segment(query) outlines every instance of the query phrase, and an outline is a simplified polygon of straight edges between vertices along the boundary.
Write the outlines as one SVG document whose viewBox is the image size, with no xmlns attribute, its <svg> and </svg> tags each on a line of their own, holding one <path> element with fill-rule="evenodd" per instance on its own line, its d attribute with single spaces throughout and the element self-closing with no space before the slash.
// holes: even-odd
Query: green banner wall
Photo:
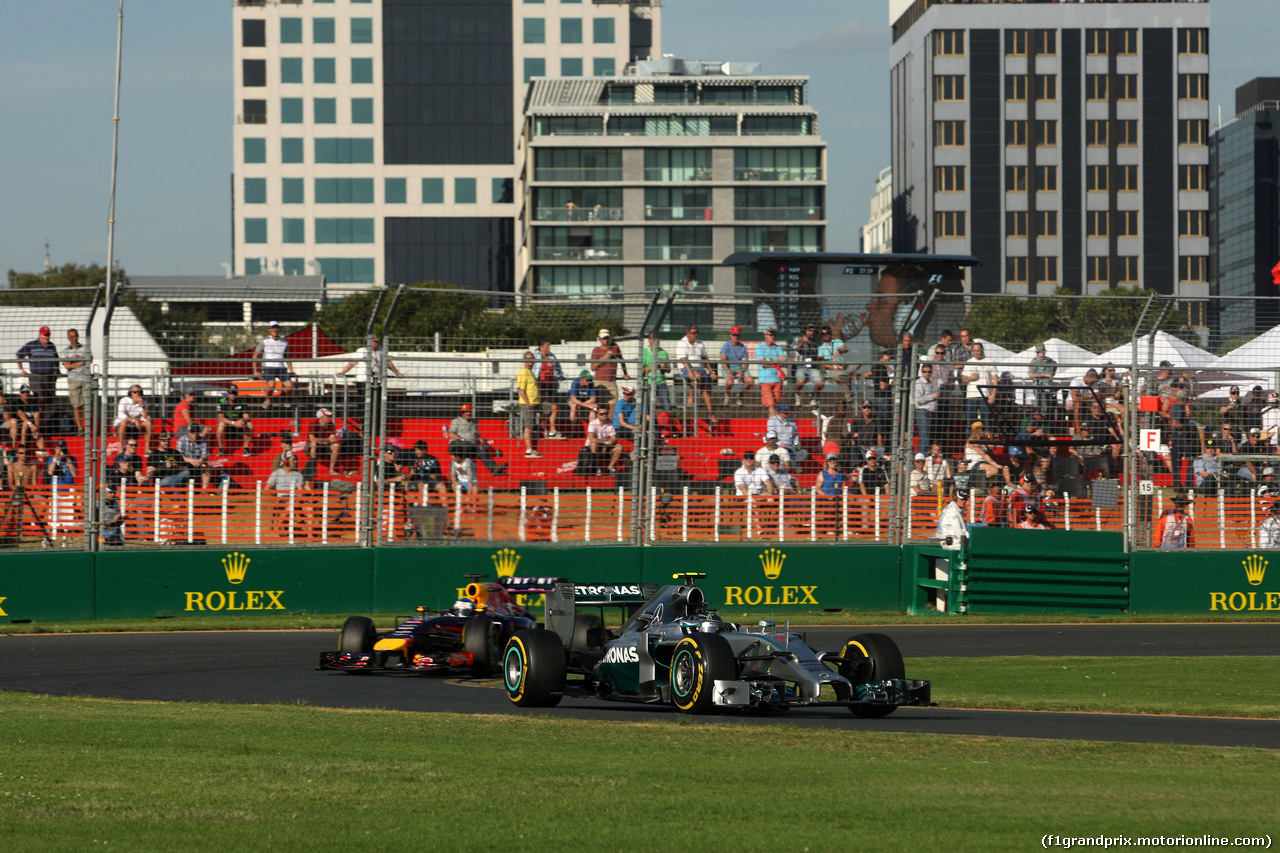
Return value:
<svg viewBox="0 0 1280 853">
<path fill-rule="evenodd" d="M 54 620 L 86 620 L 94 618 L 94 555 L 86 552 L 59 551 L 54 552 L 6 553 L 0 556 L 0 623 Z"/>
<path fill-rule="evenodd" d="M 1269 615 L 1280 618 L 1280 551 L 1258 551 L 1158 550 L 1134 552 L 1130 555 L 1132 581 L 1130 604 L 1132 613 L 1200 613 L 1208 615 Z"/>
</svg>

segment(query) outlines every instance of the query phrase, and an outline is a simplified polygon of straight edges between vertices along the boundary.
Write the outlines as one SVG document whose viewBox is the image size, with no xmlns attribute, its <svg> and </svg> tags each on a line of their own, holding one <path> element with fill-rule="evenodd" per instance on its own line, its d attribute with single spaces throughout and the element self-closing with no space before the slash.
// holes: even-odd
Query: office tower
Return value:
<svg viewBox="0 0 1280 853">
<path fill-rule="evenodd" d="M 515 281 L 518 156 L 526 82 L 547 74 L 578 78 L 618 75 L 630 62 L 659 50 L 660 9 L 656 0 L 576 0 L 236 0 L 233 18 L 236 111 L 232 195 L 234 271 L 239 275 L 323 273 L 331 287 L 355 289 L 388 282 L 446 281 L 480 290 L 512 291 Z"/>
<path fill-rule="evenodd" d="M 1061 285 L 1077 293 L 1095 293 L 1117 286 L 1138 286 L 1192 300 L 1208 296 L 1208 2 L 1125 3 L 938 3 L 934 0 L 891 0 L 891 106 L 894 192 L 893 242 L 896 251 L 974 254 L 984 265 L 972 271 L 969 286 L 974 293 L 1049 293 Z"/>
</svg>

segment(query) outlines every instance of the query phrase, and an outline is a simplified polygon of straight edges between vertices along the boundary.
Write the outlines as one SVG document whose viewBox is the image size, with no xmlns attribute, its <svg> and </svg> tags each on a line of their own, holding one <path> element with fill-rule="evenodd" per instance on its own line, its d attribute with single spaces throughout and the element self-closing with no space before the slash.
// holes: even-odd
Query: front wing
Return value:
<svg viewBox="0 0 1280 853">
<path fill-rule="evenodd" d="M 442 671 L 453 672 L 470 670 L 474 663 L 472 652 L 447 652 L 443 651 L 426 654 L 417 654 L 406 664 L 401 656 L 366 652 L 329 651 L 320 653 L 318 670 L 336 670 L 350 672 L 378 672 L 400 674 L 423 674 Z M 378 657 L 383 657 L 384 662 L 379 664 Z"/>
</svg>

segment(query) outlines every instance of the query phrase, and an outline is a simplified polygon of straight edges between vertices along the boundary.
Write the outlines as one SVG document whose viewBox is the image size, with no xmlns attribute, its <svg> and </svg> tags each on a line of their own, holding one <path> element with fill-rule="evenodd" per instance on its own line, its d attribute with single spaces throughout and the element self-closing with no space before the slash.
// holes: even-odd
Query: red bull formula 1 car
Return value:
<svg viewBox="0 0 1280 853">
<path fill-rule="evenodd" d="M 671 705 L 683 713 L 703 714 L 721 707 L 779 711 L 801 706 L 838 706 L 862 717 L 884 717 L 904 705 L 930 705 L 931 683 L 906 678 L 902 656 L 893 640 L 880 633 L 855 634 L 837 651 L 814 652 L 798 634 L 777 630 L 773 622 L 763 621 L 753 632 L 725 620 L 708 608 L 704 592 L 693 583 L 704 574 L 680 573 L 683 583 L 655 589 L 638 585 L 596 588 L 558 582 L 546 600 L 546 629 L 527 628 L 516 632 L 506 645 L 502 661 L 503 683 L 512 702 L 521 707 L 555 707 L 564 696 Z M 621 608 L 621 627 L 607 631 L 603 617 L 608 608 Z"/>
<path fill-rule="evenodd" d="M 418 616 L 407 617 L 393 630 L 379 633 L 370 617 L 354 616 L 346 619 L 339 636 L 339 650 L 321 652 L 318 669 L 358 673 L 383 672 L 405 674 L 423 674 L 435 672 L 469 672 L 480 677 L 498 672 L 503 649 L 510 638 L 519 631 L 536 628 L 537 622 L 529 612 L 515 601 L 512 593 L 546 593 L 553 587 L 556 578 L 507 578 L 500 583 L 483 581 L 486 575 L 465 575 L 468 580 L 464 597 L 457 600 L 451 609 L 434 612 L 423 606 L 417 607 Z"/>
</svg>

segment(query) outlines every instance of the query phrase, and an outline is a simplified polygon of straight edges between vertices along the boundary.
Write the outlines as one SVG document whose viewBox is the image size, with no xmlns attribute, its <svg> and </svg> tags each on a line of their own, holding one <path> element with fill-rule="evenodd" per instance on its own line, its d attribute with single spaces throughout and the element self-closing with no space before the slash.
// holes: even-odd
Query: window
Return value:
<svg viewBox="0 0 1280 853">
<path fill-rule="evenodd" d="M 457 177 L 454 182 L 454 204 L 472 204 L 476 203 L 476 178 L 471 178 Z"/>
<path fill-rule="evenodd" d="M 1123 74 L 1115 76 L 1117 92 L 1116 94 L 1117 100 L 1137 100 L 1139 97 L 1138 78 L 1137 74 Z"/>
<path fill-rule="evenodd" d="M 1105 256 L 1092 256 L 1087 259 L 1087 277 L 1089 283 L 1110 283 L 1110 258 Z"/>
<path fill-rule="evenodd" d="M 351 120 L 353 124 L 374 124 L 374 98 L 353 98 L 351 102 L 352 117 Z"/>
<path fill-rule="evenodd" d="M 266 204 L 266 178 L 244 178 L 243 200 L 247 204 Z"/>
<path fill-rule="evenodd" d="M 1036 214 L 1036 237 L 1049 238 L 1053 238 L 1058 236 L 1058 211 L 1038 211 Z"/>
<path fill-rule="evenodd" d="M 266 162 L 266 142 L 265 138 L 245 138 L 243 141 L 243 161 L 247 164 L 252 163 L 257 164 Z"/>
<path fill-rule="evenodd" d="M 1086 232 L 1088 237 L 1093 237 L 1104 238 L 1109 236 L 1110 214 L 1108 211 L 1095 211 L 1086 211 Z"/>
<path fill-rule="evenodd" d="M 623 291 L 623 268 L 618 266 L 540 266 L 535 269 L 535 291 L 540 294 L 563 294 L 570 298 L 597 297 Z"/>
<path fill-rule="evenodd" d="M 283 259 L 283 271 L 284 275 L 306 275 L 306 268 L 305 259 L 300 257 L 291 258 L 287 257 Z"/>
<path fill-rule="evenodd" d="M 644 217 L 649 221 L 705 220 L 710 218 L 712 204 L 711 191 L 705 187 L 646 188 L 644 196 L 645 208 Z M 787 216 L 792 212 L 801 213 L 800 208 L 806 202 L 817 203 L 817 198 L 802 198 L 803 190 L 793 196 L 791 188 L 736 188 L 735 193 L 735 219 L 776 219 L 801 218 L 801 216 Z"/>
<path fill-rule="evenodd" d="M 332 58 L 315 58 L 313 61 L 313 82 L 316 84 L 332 84 L 336 83 L 336 60 Z"/>
<path fill-rule="evenodd" d="M 1179 190 L 1186 191 L 1207 191 L 1207 165 L 1179 165 Z"/>
<path fill-rule="evenodd" d="M 384 178 L 384 202 L 388 204 L 403 204 L 407 202 L 407 182 L 405 178 Z"/>
<path fill-rule="evenodd" d="M 281 43 L 286 44 L 302 44 L 302 18 L 280 18 Z"/>
<path fill-rule="evenodd" d="M 1114 167 L 1118 192 L 1136 192 L 1140 190 L 1138 183 L 1139 175 L 1137 165 L 1124 165 Z"/>
<path fill-rule="evenodd" d="M 965 56 L 965 32 L 961 30 L 940 30 L 933 33 L 934 56 Z"/>
<path fill-rule="evenodd" d="M 1138 135 L 1138 121 L 1133 119 L 1128 120 L 1117 120 L 1116 124 L 1117 136 L 1116 144 L 1119 146 L 1136 146 L 1139 144 Z"/>
<path fill-rule="evenodd" d="M 1135 29 L 1126 29 L 1116 30 L 1117 51 L 1117 55 L 1137 55 L 1139 51 L 1138 46 L 1138 31 Z"/>
<path fill-rule="evenodd" d="M 1089 146 L 1107 146 L 1109 143 L 1109 122 L 1106 120 L 1088 120 L 1086 124 L 1086 144 Z"/>
<path fill-rule="evenodd" d="M 1027 51 L 1027 31 L 1023 30 L 1005 30 L 1005 51 L 1006 55 L 1026 55 Z"/>
<path fill-rule="evenodd" d="M 1087 167 L 1086 180 L 1086 190 L 1092 192 L 1105 192 L 1109 191 L 1109 167 L 1105 165 L 1091 165 Z"/>
<path fill-rule="evenodd" d="M 583 26 L 581 18 L 560 18 L 560 44 L 583 44 Z"/>
<path fill-rule="evenodd" d="M 304 142 L 302 138 L 283 138 L 281 141 L 281 162 L 286 164 L 299 163 L 304 163 Z"/>
<path fill-rule="evenodd" d="M 525 44 L 545 44 L 545 18 L 525 18 L 523 22 L 523 40 Z"/>
<path fill-rule="evenodd" d="M 1088 55 L 1107 55 L 1109 51 L 1109 31 L 1102 29 L 1088 29 L 1086 35 L 1086 49 Z"/>
<path fill-rule="evenodd" d="M 1035 31 L 1035 54 L 1042 56 L 1048 56 L 1057 55 L 1058 51 L 1057 44 L 1058 44 L 1057 31 L 1045 29 Z"/>
<path fill-rule="evenodd" d="M 646 276 L 645 285 L 645 293 L 683 289 L 685 282 L 695 281 L 709 284 L 713 279 L 713 267 L 706 265 L 688 265 L 683 264 L 672 266 L 646 266 L 645 271 Z M 749 324 L 754 326 L 754 318 Z M 681 330 L 687 329 L 688 323 Z"/>
<path fill-rule="evenodd" d="M 374 222 L 373 218 L 361 219 L 331 218 L 316 218 L 315 223 L 315 243 L 340 243 L 345 244 L 374 243 Z"/>
<path fill-rule="evenodd" d="M 350 24 L 351 44 L 373 44 L 373 23 L 372 18 L 366 18 L 360 17 L 351 19 Z"/>
<path fill-rule="evenodd" d="M 1006 166 L 1005 173 L 1006 192 L 1027 192 L 1027 166 Z"/>
<path fill-rule="evenodd" d="M 1006 101 L 1025 101 L 1027 96 L 1027 79 L 1026 75 L 1006 75 L 1005 80 L 1005 97 Z"/>
<path fill-rule="evenodd" d="M 267 108 L 265 99 L 245 99 L 242 103 L 243 120 L 245 124 L 265 124 L 267 119 Z"/>
<path fill-rule="evenodd" d="M 1139 229 L 1139 211 L 1133 210 L 1117 211 L 1115 215 L 1117 230 L 1117 237 L 1136 237 L 1140 236 Z"/>
<path fill-rule="evenodd" d="M 712 260 L 712 228 L 696 226 L 663 226 L 645 228 L 645 260 Z M 768 235 L 777 230 L 784 234 L 794 229 L 761 227 L 757 228 L 739 228 L 734 231 L 741 236 L 748 232 L 761 234 L 757 239 L 767 246 Z M 786 245 L 785 235 L 778 245 Z"/>
<path fill-rule="evenodd" d="M 288 244 L 298 244 L 306 242 L 305 235 L 305 220 L 301 218 L 286 218 L 282 220 L 282 242 Z"/>
<path fill-rule="evenodd" d="M 336 35 L 335 20 L 332 18 L 315 18 L 313 21 L 313 42 L 317 44 L 332 44 L 336 42 Z"/>
<path fill-rule="evenodd" d="M 371 58 L 351 58 L 351 84 L 371 84 L 374 82 L 373 71 L 373 62 Z"/>
<path fill-rule="evenodd" d="M 1036 91 L 1036 99 L 1044 101 L 1056 101 L 1058 96 L 1057 91 L 1057 86 L 1058 80 L 1056 75 L 1035 75 Z"/>
<path fill-rule="evenodd" d="M 1038 120 L 1035 122 L 1036 132 L 1036 136 L 1035 145 L 1043 147 L 1056 147 L 1058 144 L 1058 122 L 1055 120 Z"/>
<path fill-rule="evenodd" d="M 563 57 L 561 61 L 560 76 L 565 77 L 583 77 L 584 62 L 582 58 L 578 57 Z"/>
<path fill-rule="evenodd" d="M 1208 121 L 1200 119 L 1182 119 L 1178 121 L 1179 144 L 1201 146 L 1207 145 L 1208 135 Z"/>
<path fill-rule="evenodd" d="M 283 98 L 281 101 L 281 123 L 298 124 L 304 123 L 304 107 L 302 98 Z"/>
<path fill-rule="evenodd" d="M 242 46 L 247 47 L 266 47 L 266 35 L 265 20 L 256 20 L 246 19 L 242 21 Z"/>
<path fill-rule="evenodd" d="M 242 64 L 242 84 L 246 87 L 263 87 L 267 85 L 266 60 L 260 59 L 243 59 Z"/>
<path fill-rule="evenodd" d="M 261 274 L 262 265 L 261 258 L 246 258 L 244 262 L 244 274 L 251 276 Z"/>
<path fill-rule="evenodd" d="M 248 218 L 244 220 L 244 242 L 248 244 L 265 244 L 267 241 L 267 220 L 264 218 Z"/>
<path fill-rule="evenodd" d="M 593 77 L 611 77 L 616 75 L 615 60 L 611 57 L 597 57 L 592 60 L 593 65 L 592 70 Z"/>
<path fill-rule="evenodd" d="M 941 120 L 934 122 L 934 142 L 936 147 L 963 147 L 965 143 L 965 122 L 961 120 Z"/>
<path fill-rule="evenodd" d="M 1007 147 L 1025 147 L 1027 144 L 1027 120 L 1006 120 L 1005 125 L 1005 143 Z"/>
<path fill-rule="evenodd" d="M 1116 258 L 1116 270 L 1119 279 L 1117 283 L 1122 284 L 1137 284 L 1139 281 L 1139 258 L 1136 256 L 1122 256 Z"/>
<path fill-rule="evenodd" d="M 1048 257 L 1038 257 L 1037 262 L 1038 282 L 1045 283 L 1053 283 L 1058 281 L 1058 258 L 1050 256 Z"/>
<path fill-rule="evenodd" d="M 443 178 L 422 178 L 422 199 L 424 204 L 442 204 L 444 200 Z"/>
<path fill-rule="evenodd" d="M 373 163 L 373 140 L 362 138 L 318 138 L 314 140 L 315 163 L 336 163 L 340 164 L 357 163 Z"/>
<path fill-rule="evenodd" d="M 1039 192 L 1058 192 L 1058 173 L 1057 166 L 1047 165 L 1045 166 L 1036 166 L 1036 182 L 1035 189 Z"/>
<path fill-rule="evenodd" d="M 332 98 L 315 98 L 313 101 L 314 124 L 336 124 L 336 99 Z"/>
<path fill-rule="evenodd" d="M 966 236 L 966 215 L 964 211 L 936 211 L 935 216 L 935 238 L 941 239 L 946 238 L 962 238 Z"/>
<path fill-rule="evenodd" d="M 496 204 L 514 202 L 514 182 L 512 178 L 492 178 L 491 182 L 492 202 Z"/>
<path fill-rule="evenodd" d="M 1006 257 L 1006 280 L 1011 283 L 1026 283 L 1028 280 L 1028 258 L 1024 257 Z"/>
<path fill-rule="evenodd" d="M 546 60 L 543 58 L 524 58 L 524 82 L 527 83 L 535 77 L 546 77 Z"/>
<path fill-rule="evenodd" d="M 305 204 L 305 179 L 301 178 L 282 178 L 282 204 Z"/>
<path fill-rule="evenodd" d="M 615 41 L 615 21 L 611 18 L 597 18 L 592 21 L 593 27 L 593 42 L 596 44 L 613 44 Z"/>
<path fill-rule="evenodd" d="M 1106 101 L 1109 96 L 1109 78 L 1104 74 L 1088 74 L 1086 77 L 1086 99 L 1093 101 Z"/>
<path fill-rule="evenodd" d="M 1179 28 L 1178 33 L 1178 50 L 1180 54 L 1208 55 L 1208 30 L 1203 28 Z"/>
<path fill-rule="evenodd" d="M 303 83 L 303 68 L 302 59 L 297 57 L 285 57 L 280 59 L 280 82 L 283 84 L 299 84 Z"/>
<path fill-rule="evenodd" d="M 1199 210 L 1184 210 L 1179 212 L 1179 237 L 1208 237 L 1208 218 L 1207 211 Z"/>
<path fill-rule="evenodd" d="M 1179 260 L 1179 282 L 1204 282 L 1208 280 L 1208 256 L 1181 256 Z"/>
<path fill-rule="evenodd" d="M 936 192 L 964 192 L 966 188 L 966 173 L 965 166 L 959 165 L 951 166 L 936 166 L 934 172 Z"/>
<path fill-rule="evenodd" d="M 374 203 L 373 178 L 316 178 L 314 182 L 314 203 L 322 204 Z"/>
<path fill-rule="evenodd" d="M 941 102 L 956 101 L 963 101 L 965 97 L 965 78 L 961 75 L 934 75 L 934 93 L 935 101 Z"/>
<path fill-rule="evenodd" d="M 321 272 L 329 283 L 374 283 L 374 260 L 370 258 L 316 258 L 317 262 L 320 266 Z"/>
<path fill-rule="evenodd" d="M 1006 237 L 1015 237 L 1024 238 L 1028 236 L 1028 213 L 1025 211 L 1006 211 Z"/>
<path fill-rule="evenodd" d="M 1180 74 L 1178 78 L 1178 96 L 1180 100 L 1206 100 L 1208 96 L 1208 74 Z"/>
</svg>

